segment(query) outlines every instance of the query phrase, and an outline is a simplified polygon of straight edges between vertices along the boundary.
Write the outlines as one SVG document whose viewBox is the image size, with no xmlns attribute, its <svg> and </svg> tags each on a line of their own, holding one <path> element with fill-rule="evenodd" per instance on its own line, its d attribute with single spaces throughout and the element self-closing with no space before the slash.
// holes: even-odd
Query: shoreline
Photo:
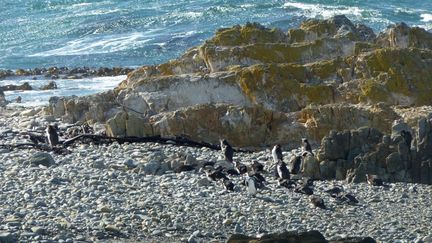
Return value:
<svg viewBox="0 0 432 243">
<path fill-rule="evenodd" d="M 234 233 L 253 235 L 291 230 L 297 231 L 318 230 L 329 240 L 350 236 L 368 236 L 383 242 L 402 240 L 411 242 L 430 239 L 432 235 L 432 215 L 428 204 L 432 199 L 432 186 L 428 185 L 405 183 L 391 183 L 387 189 L 382 187 L 371 187 L 365 183 L 349 184 L 343 181 L 315 181 L 314 193 L 325 200 L 328 210 L 323 210 L 311 207 L 307 196 L 278 186 L 269 172 L 264 174 L 268 181 L 267 188 L 259 191 L 256 197 L 249 196 L 239 177 L 231 177 L 236 186 L 236 192 L 226 192 L 220 183 L 207 180 L 205 173 L 195 172 L 175 173 L 168 171 L 160 175 L 154 169 L 155 164 L 161 167 L 180 163 L 201 164 L 206 161 L 223 163 L 220 151 L 206 149 L 148 143 L 142 144 L 122 144 L 114 143 L 110 145 L 76 145 L 68 155 L 51 154 L 55 162 L 48 167 L 31 165 L 31 159 L 40 151 L 26 150 L 0 151 L 1 219 L 0 232 L 17 236 L 19 240 L 92 241 L 106 241 L 113 242 L 135 240 L 139 242 L 147 242 L 171 239 L 175 242 L 185 241 L 191 236 L 198 241 L 223 242 Z M 20 129 L 24 130 L 29 125 L 43 130 L 42 122 L 53 122 L 50 117 L 22 116 L 22 108 L 10 109 L 0 117 L 0 131 Z M 354 194 L 360 202 L 358 206 L 340 204 L 323 191 L 336 184 L 342 186 L 346 191 Z M 264 163 L 270 173 L 272 164 L 269 149 L 253 153 L 236 153 L 234 159 L 248 165 L 253 159 Z M 286 158 L 292 152 L 284 152 Z"/>
</svg>

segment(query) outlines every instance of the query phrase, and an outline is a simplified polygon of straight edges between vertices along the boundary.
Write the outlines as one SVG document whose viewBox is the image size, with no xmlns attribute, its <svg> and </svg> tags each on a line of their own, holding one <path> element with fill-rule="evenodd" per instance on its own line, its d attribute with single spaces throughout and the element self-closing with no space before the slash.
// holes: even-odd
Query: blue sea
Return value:
<svg viewBox="0 0 432 243">
<path fill-rule="evenodd" d="M 10 69 L 61 66 L 71 67 L 82 66 L 100 67 L 127 66 L 133 67 L 164 62 L 177 57 L 190 47 L 197 45 L 213 35 L 218 28 L 251 22 L 259 22 L 267 26 L 285 29 L 297 26 L 306 18 L 326 18 L 339 14 L 345 14 L 353 21 L 371 25 L 375 31 L 381 31 L 391 24 L 403 21 L 410 25 L 432 29 L 432 0 L 304 0 L 300 1 L 284 0 L 255 0 L 251 1 L 233 0 L 74 0 L 0 0 L 0 69 Z"/>
<path fill-rule="evenodd" d="M 258 22 L 269 27 L 277 27 L 285 30 L 297 26 L 307 18 L 328 18 L 335 15 L 344 14 L 354 22 L 367 24 L 377 32 L 384 30 L 388 25 L 400 22 L 432 30 L 432 0 L 388 0 L 384 1 L 372 0 L 248 0 L 126 0 L 0 0 L 0 69 L 36 68 L 56 66 L 61 67 L 112 67 L 116 66 L 127 67 L 136 67 L 144 65 L 161 63 L 179 56 L 190 47 L 198 45 L 212 36 L 218 28 L 231 26 L 248 22 Z"/>
</svg>

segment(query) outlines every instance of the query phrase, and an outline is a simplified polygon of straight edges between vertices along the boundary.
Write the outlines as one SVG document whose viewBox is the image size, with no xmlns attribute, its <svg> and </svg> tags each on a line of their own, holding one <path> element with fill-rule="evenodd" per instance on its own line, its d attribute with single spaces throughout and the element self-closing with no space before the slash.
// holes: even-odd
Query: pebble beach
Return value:
<svg viewBox="0 0 432 243">
<path fill-rule="evenodd" d="M 230 176 L 235 185 L 234 192 L 226 191 L 221 183 L 209 180 L 204 173 L 199 171 L 199 165 L 207 162 L 224 163 L 221 151 L 155 143 L 120 144 L 116 143 L 97 145 L 89 143 L 69 147 L 70 153 L 65 155 L 50 153 L 53 160 L 50 165 L 36 165 L 31 161 L 42 152 L 34 149 L 0 149 L 0 242 L 92 242 L 96 241 L 127 242 L 225 242 L 234 232 L 254 236 L 273 232 L 319 230 L 328 241 L 351 236 L 368 236 L 382 242 L 432 242 L 432 211 L 429 206 L 432 199 L 432 187 L 427 185 L 404 183 L 392 183 L 385 187 L 372 187 L 365 183 L 347 184 L 343 181 L 314 181 L 314 194 L 322 197 L 328 209 L 315 208 L 309 204 L 309 197 L 280 186 L 272 175 L 272 161 L 269 147 L 253 153 L 235 153 L 234 160 L 248 165 L 255 160 L 264 164 L 267 172 L 263 174 L 267 180 L 266 187 L 253 196 L 248 194 L 240 176 Z M 28 111 L 16 107 L 8 110 L 3 109 L 0 118 L 0 128 L 1 144 L 16 144 L 26 142 L 25 138 L 13 135 L 15 131 L 43 130 L 47 123 L 55 121 L 51 116 L 37 116 L 38 108 Z M 346 192 L 353 194 L 360 202 L 356 205 L 343 204 L 329 196 L 325 191 L 335 185 L 342 186 Z M 173 164 L 196 164 L 198 170 L 178 173 L 168 170 Z M 285 159 L 297 151 L 284 151 Z"/>
</svg>

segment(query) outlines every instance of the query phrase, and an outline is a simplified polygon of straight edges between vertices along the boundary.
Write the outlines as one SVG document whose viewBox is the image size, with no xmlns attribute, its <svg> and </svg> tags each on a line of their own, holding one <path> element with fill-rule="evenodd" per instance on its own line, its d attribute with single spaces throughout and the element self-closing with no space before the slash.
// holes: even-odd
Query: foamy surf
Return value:
<svg viewBox="0 0 432 243">
<path fill-rule="evenodd" d="M 29 77 L 16 77 L 0 81 L 0 86 L 11 84 L 18 85 L 27 82 L 35 89 L 28 91 L 6 91 L 5 94 L 6 100 L 11 101 L 10 106 L 20 106 L 31 107 L 43 105 L 47 105 L 51 96 L 83 96 L 97 93 L 109 90 L 115 88 L 120 82 L 126 78 L 125 74 L 120 76 L 110 77 L 98 77 L 78 79 L 60 79 L 54 80 L 56 82 L 58 89 L 48 90 L 40 90 L 39 88 L 52 80 L 44 79 L 40 76 L 38 80 L 34 80 Z M 22 100 L 20 104 L 15 102 L 19 95 Z"/>
</svg>

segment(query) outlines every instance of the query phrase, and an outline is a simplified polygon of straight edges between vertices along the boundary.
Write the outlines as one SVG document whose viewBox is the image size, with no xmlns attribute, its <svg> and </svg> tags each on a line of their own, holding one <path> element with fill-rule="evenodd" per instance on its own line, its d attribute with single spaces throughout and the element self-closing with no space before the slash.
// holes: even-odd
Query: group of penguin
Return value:
<svg viewBox="0 0 432 243">
<path fill-rule="evenodd" d="M 220 165 L 216 167 L 214 162 L 206 162 L 201 168 L 205 173 L 207 177 L 214 181 L 221 181 L 224 187 L 228 191 L 234 191 L 235 186 L 233 182 L 229 179 L 227 175 L 234 176 L 243 176 L 242 184 L 246 187 L 248 193 L 254 197 L 257 193 L 258 189 L 263 189 L 266 185 L 266 180 L 262 173 L 265 172 L 264 165 L 254 160 L 249 168 L 245 165 L 237 161 L 233 161 L 234 152 L 233 148 L 225 138 L 220 141 L 220 147 L 226 162 L 233 164 L 233 169 L 229 168 L 224 168 Z M 297 157 L 291 165 L 289 170 L 284 161 L 281 146 L 278 144 L 273 147 L 272 152 L 272 157 L 275 164 L 274 171 L 274 176 L 277 178 L 279 186 L 291 189 L 295 192 L 310 196 L 310 202 L 313 206 L 324 209 L 326 208 L 323 198 L 313 195 L 313 180 L 306 177 L 296 176 L 297 180 L 291 179 L 291 174 L 301 175 L 303 165 L 301 159 L 309 154 L 313 155 L 311 146 L 306 138 L 302 138 L 302 155 Z M 360 202 L 352 194 L 345 192 L 341 186 L 335 186 L 325 192 L 339 202 L 354 205 Z M 56 146 L 59 142 L 58 128 L 54 125 L 48 125 L 45 131 L 48 144 L 52 147 Z M 385 186 L 382 180 L 378 176 L 366 174 L 367 181 L 370 185 L 377 186 Z M 185 165 L 178 169 L 180 171 L 194 170 L 195 166 L 189 166 Z"/>
<path fill-rule="evenodd" d="M 227 176 L 243 176 L 242 184 L 246 187 L 248 195 L 255 196 L 259 189 L 265 189 L 267 181 L 263 175 L 264 171 L 264 165 L 254 160 L 249 167 L 237 161 L 233 161 L 234 150 L 225 138 L 220 141 L 221 150 L 225 160 L 233 165 L 233 169 L 220 166 L 214 167 L 216 165 L 212 162 L 207 162 L 202 167 L 202 171 L 204 171 L 207 177 L 213 181 L 220 181 L 226 190 L 230 191 L 234 191 L 235 185 Z M 302 155 L 299 159 L 296 159 L 289 169 L 284 161 L 281 147 L 279 144 L 275 145 L 272 150 L 272 157 L 275 165 L 273 174 L 278 181 L 278 186 L 291 189 L 295 192 L 310 196 L 310 203 L 314 206 L 318 208 L 326 209 L 324 200 L 318 196 L 314 195 L 313 188 L 313 181 L 309 178 L 299 176 L 302 169 L 302 162 L 301 158 L 309 154 L 313 154 L 311 147 L 307 139 L 302 139 L 303 144 Z M 341 186 L 335 186 L 325 192 L 336 200 L 341 203 L 346 203 L 352 205 L 356 205 L 359 201 L 352 194 L 345 192 Z M 296 174 L 297 181 L 291 178 L 291 174 Z"/>
</svg>

